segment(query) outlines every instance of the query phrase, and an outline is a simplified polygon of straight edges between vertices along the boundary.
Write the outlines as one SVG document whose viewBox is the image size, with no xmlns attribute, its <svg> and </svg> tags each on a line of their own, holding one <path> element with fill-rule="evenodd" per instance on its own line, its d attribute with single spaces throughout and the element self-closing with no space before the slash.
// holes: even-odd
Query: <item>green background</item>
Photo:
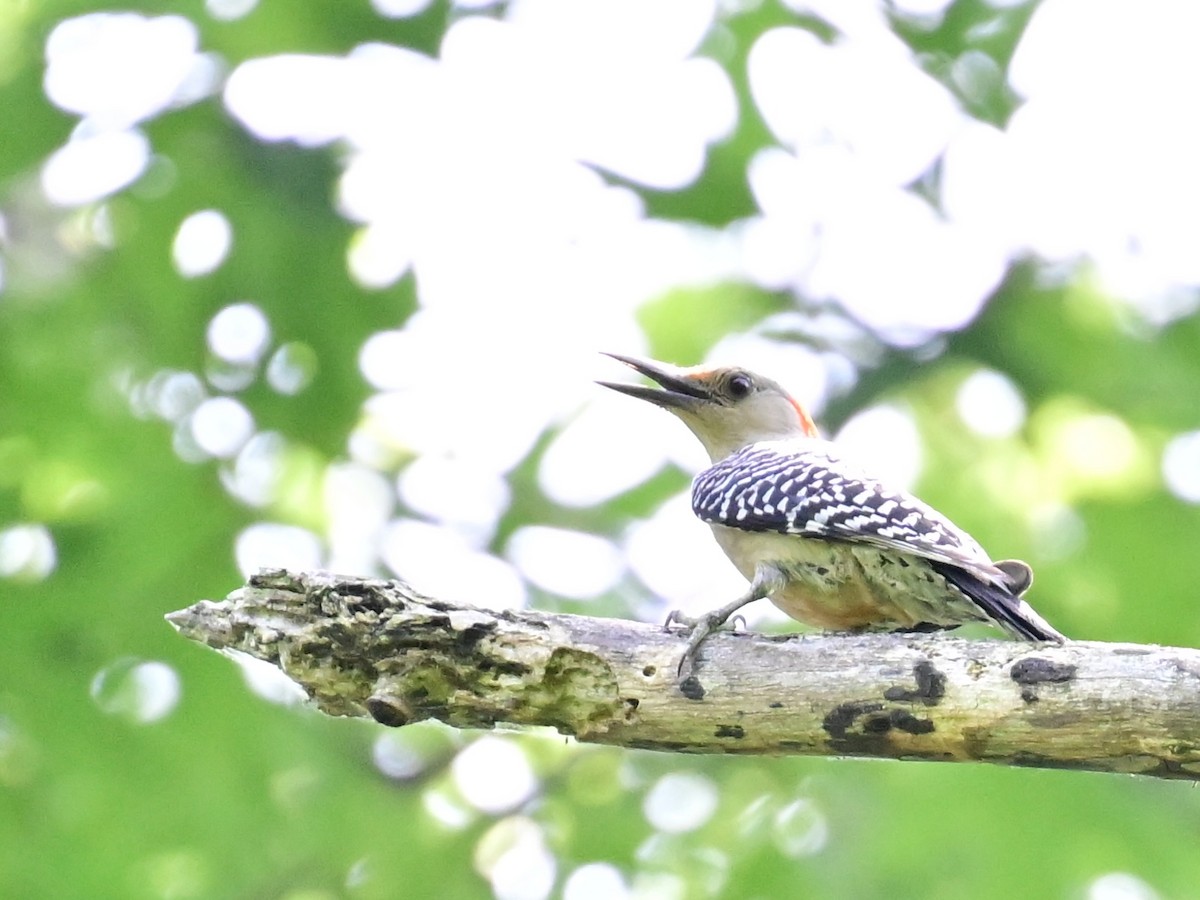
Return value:
<svg viewBox="0 0 1200 900">
<path fill-rule="evenodd" d="M 0 206 L 7 214 L 6 283 L 0 297 L 0 524 L 45 523 L 57 544 L 58 566 L 46 579 L 0 579 L 0 894 L 7 897 L 488 897 L 486 838 L 502 844 L 510 815 L 538 822 L 557 863 L 556 895 L 575 866 L 607 861 L 648 897 L 668 883 L 688 897 L 1084 897 L 1102 874 L 1128 872 L 1163 897 L 1200 896 L 1200 795 L 1187 784 L 1081 773 L 873 761 L 696 758 L 572 746 L 553 734 L 513 735 L 539 777 L 538 793 L 519 810 L 493 815 L 473 810 L 458 794 L 449 764 L 474 737 L 423 724 L 402 732 L 424 761 L 412 778 L 387 778 L 371 762 L 382 728 L 270 703 L 251 692 L 233 664 L 174 635 L 161 616 L 200 598 L 219 598 L 242 582 L 232 557 L 235 534 L 260 517 L 221 488 L 217 463 L 186 464 L 172 450 L 170 425 L 134 415 L 114 384 L 116 374 L 206 370 L 206 324 L 233 297 L 254 297 L 280 339 L 307 343 L 318 361 L 311 387 L 289 397 L 256 383 L 239 394 L 260 424 L 292 439 L 287 498 L 269 516 L 320 529 L 319 489 L 322 466 L 340 458 L 369 391 L 357 369 L 358 350 L 373 332 L 401 325 L 417 306 L 411 277 L 384 291 L 364 292 L 345 275 L 345 248 L 354 230 L 332 208 L 335 152 L 255 143 L 212 98 L 145 124 L 157 154 L 173 163 L 174 181 L 165 192 L 143 180 L 108 200 L 116 248 L 51 259 L 32 252 L 90 211 L 54 210 L 19 219 L 41 162 L 68 137 L 74 119 L 48 104 L 42 89 L 44 39 L 58 20 L 96 7 L 85 2 L 10 3 L 0 15 L 0 78 L 6 122 L 0 142 Z M 1200 427 L 1200 315 L 1152 331 L 1131 329 L 1121 307 L 1097 291 L 1086 264 L 1049 283 L 1034 260 L 1013 267 L 982 315 L 930 355 L 890 347 L 821 421 L 831 431 L 856 410 L 885 399 L 913 412 L 925 443 L 927 477 L 918 491 L 982 540 L 1030 560 L 1038 571 L 1034 603 L 1071 637 L 1199 646 L 1200 512 L 1168 494 L 1157 463 L 1170 437 Z M 1077 552 L 1055 559 L 1013 537 L 1015 514 L 1003 481 L 985 473 L 1020 471 L 1029 461 L 1052 472 L 1056 428 L 1079 411 L 1118 416 L 1136 438 L 1137 466 L 1113 484 L 1066 489 L 1086 533 Z M 415 20 L 385 21 L 364 3 L 268 2 L 238 22 L 213 22 L 197 2 L 170 4 L 200 27 L 203 46 L 234 62 L 281 51 L 341 53 L 369 39 L 432 52 L 455 14 L 439 3 Z M 741 285 L 673 293 L 643 308 L 640 318 L 656 356 L 691 363 L 721 336 L 798 302 Z M 702 180 L 682 192 L 643 192 L 653 214 L 723 224 L 752 211 L 744 164 L 770 138 L 761 122 L 745 114 L 735 135 L 714 149 Z M 615 535 L 687 484 L 675 470 L 583 517 L 538 496 L 530 460 L 513 474 L 514 498 L 503 532 L 525 522 L 578 525 Z M 1003 372 L 1021 389 L 1031 415 L 1017 436 L 988 440 L 971 433 L 953 411 L 954 390 L 981 366 Z M 642 807 L 647 790 L 662 776 L 678 770 L 706 775 L 718 788 L 718 811 L 698 829 L 655 839 Z M 206 206 L 225 209 L 239 237 L 229 261 L 209 278 L 182 281 L 170 264 L 172 238 L 182 217 Z M 167 717 L 143 725 L 119 672 L 146 659 L 164 662 L 178 672 L 183 695 Z M 932 61 L 955 57 L 990 10 L 965 1 L 934 32 L 908 36 Z M 768 3 L 728 21 L 740 49 L 729 61 L 745 109 L 752 109 L 738 68 L 755 34 L 798 18 Z M 812 852 L 790 849 L 777 817 L 800 797 L 815 811 L 827 836 Z M 1003 65 L 1029 12 L 1022 6 L 997 14 L 987 48 Z M 429 810 L 438 801 L 462 810 L 462 827 L 449 827 Z M 1002 122 L 1010 97 L 975 114 Z M 93 679 L 108 670 L 117 684 L 97 698 Z M 546 608 L 581 608 L 543 595 Z M 626 610 L 617 596 L 602 604 L 606 612 Z"/>
</svg>

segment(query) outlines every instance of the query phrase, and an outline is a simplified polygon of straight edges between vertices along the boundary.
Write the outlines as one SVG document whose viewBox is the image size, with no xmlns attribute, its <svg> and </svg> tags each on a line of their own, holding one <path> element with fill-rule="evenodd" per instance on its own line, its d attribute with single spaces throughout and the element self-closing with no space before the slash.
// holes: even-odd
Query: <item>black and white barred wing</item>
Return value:
<svg viewBox="0 0 1200 900">
<path fill-rule="evenodd" d="M 697 476 L 693 484 L 693 510 L 705 522 L 752 531 L 773 532 L 834 541 L 846 541 L 907 554 L 927 560 L 930 567 L 974 603 L 989 618 L 1011 634 L 1028 640 L 1061 641 L 1065 638 L 1020 597 L 1033 578 L 1028 566 L 1016 560 L 993 563 L 976 541 L 936 511 L 908 493 L 889 488 L 839 459 L 824 443 L 781 441 L 751 444 Z"/>
<path fill-rule="evenodd" d="M 960 567 L 985 580 L 994 581 L 1004 578 L 980 546 L 968 535 L 923 502 L 905 492 L 890 488 L 843 461 L 824 444 L 810 441 L 776 441 L 751 444 L 698 475 L 693 484 L 693 512 L 705 522 L 752 531 L 762 531 L 860 543 L 901 552 Z"/>
</svg>

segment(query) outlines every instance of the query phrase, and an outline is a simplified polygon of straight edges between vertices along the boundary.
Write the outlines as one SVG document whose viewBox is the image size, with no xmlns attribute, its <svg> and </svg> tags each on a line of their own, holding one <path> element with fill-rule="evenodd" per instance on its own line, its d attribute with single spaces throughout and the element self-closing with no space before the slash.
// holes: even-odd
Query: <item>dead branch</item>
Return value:
<svg viewBox="0 0 1200 900">
<path fill-rule="evenodd" d="M 218 649 L 238 650 L 275 664 L 302 687 L 325 714 L 370 717 L 392 727 L 431 718 L 462 728 L 489 728 L 498 723 L 555 728 L 582 741 L 664 751 L 845 756 L 954 761 L 1128 773 L 1200 780 L 1200 650 L 1079 641 L 1058 647 L 942 635 L 790 636 L 718 633 L 703 644 L 694 678 L 680 686 L 674 678 L 684 636 L 642 622 L 523 611 L 494 612 L 424 597 L 401 582 L 271 570 L 262 572 L 222 602 L 203 601 L 166 617 L 183 635 Z"/>
</svg>

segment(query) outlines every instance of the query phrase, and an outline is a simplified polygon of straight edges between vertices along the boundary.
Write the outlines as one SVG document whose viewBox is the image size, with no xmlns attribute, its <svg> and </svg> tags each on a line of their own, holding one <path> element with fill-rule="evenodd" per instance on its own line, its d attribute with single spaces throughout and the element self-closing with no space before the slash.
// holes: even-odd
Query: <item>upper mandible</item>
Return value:
<svg viewBox="0 0 1200 900">
<path fill-rule="evenodd" d="M 605 353 L 657 383 L 661 388 L 601 381 L 601 385 L 657 405 L 673 413 L 684 422 L 703 444 L 713 462 L 718 462 L 746 446 L 762 441 L 792 438 L 818 438 L 818 431 L 804 407 L 774 380 L 740 367 L 698 367 L 683 368 L 664 363 L 611 353 Z"/>
</svg>

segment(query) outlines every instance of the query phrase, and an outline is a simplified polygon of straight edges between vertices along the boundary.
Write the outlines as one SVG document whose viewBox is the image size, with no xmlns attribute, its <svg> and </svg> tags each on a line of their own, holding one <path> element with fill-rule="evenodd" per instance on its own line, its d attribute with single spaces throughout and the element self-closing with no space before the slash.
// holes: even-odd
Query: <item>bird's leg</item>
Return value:
<svg viewBox="0 0 1200 900">
<path fill-rule="evenodd" d="M 711 612 L 694 617 L 690 617 L 673 610 L 664 623 L 664 628 L 681 623 L 690 629 L 686 647 L 677 669 L 681 682 L 691 676 L 695 657 L 700 644 L 745 605 L 768 596 L 784 586 L 787 578 L 773 565 L 760 563 L 756 569 L 755 578 L 746 592 L 728 604 Z"/>
</svg>

